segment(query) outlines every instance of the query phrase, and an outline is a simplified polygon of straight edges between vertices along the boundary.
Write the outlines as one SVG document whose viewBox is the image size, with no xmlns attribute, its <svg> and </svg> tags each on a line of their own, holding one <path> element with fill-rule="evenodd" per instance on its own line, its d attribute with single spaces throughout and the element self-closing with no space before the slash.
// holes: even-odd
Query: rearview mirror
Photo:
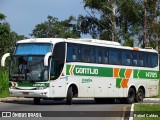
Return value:
<svg viewBox="0 0 160 120">
<path fill-rule="evenodd" d="M 47 68 L 48 64 L 48 60 L 51 55 L 52 57 L 52 52 L 49 52 L 45 55 L 44 60 L 44 66 L 46 66 Z"/>
<path fill-rule="evenodd" d="M 5 67 L 5 64 L 6 58 L 10 56 L 10 53 L 7 53 L 3 55 L 1 61 L 1 66 L 4 67 Z"/>
</svg>

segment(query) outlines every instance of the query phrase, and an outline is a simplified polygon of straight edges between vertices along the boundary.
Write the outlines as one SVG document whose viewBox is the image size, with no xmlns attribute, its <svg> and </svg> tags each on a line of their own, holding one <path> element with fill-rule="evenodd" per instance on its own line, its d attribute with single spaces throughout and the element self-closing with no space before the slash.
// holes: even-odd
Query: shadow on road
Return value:
<svg viewBox="0 0 160 120">
<path fill-rule="evenodd" d="M 84 104 L 89 105 L 94 105 L 92 104 L 96 105 L 100 105 L 101 104 L 101 105 L 105 104 L 106 105 L 121 104 L 119 101 L 114 101 L 113 103 L 107 104 L 109 103 L 97 103 L 93 100 L 73 100 L 72 105 L 80 105 Z M 33 99 L 28 99 L 30 100 L 10 100 L 0 101 L 4 103 L 18 104 L 29 105 L 33 105 L 34 104 Z M 40 105 L 66 105 L 66 100 L 57 100 L 59 101 L 55 100 L 41 100 Z"/>
</svg>

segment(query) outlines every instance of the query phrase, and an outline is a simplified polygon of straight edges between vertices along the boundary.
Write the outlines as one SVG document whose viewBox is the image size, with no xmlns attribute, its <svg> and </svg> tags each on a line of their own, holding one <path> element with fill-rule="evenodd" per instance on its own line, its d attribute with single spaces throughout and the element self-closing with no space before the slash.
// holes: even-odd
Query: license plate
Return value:
<svg viewBox="0 0 160 120">
<path fill-rule="evenodd" d="M 29 95 L 29 92 L 23 92 L 23 95 Z"/>
</svg>

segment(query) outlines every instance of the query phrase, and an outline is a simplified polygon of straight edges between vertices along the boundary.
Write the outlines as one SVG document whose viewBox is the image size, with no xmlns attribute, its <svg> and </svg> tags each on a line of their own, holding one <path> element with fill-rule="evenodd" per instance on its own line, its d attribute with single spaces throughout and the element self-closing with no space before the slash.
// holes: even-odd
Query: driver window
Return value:
<svg viewBox="0 0 160 120">
<path fill-rule="evenodd" d="M 24 74 L 25 72 L 26 67 L 27 63 L 27 61 L 23 58 L 25 57 L 20 57 L 18 60 L 19 66 L 18 64 L 19 68 L 19 72 L 20 74 Z"/>
<path fill-rule="evenodd" d="M 55 71 L 54 60 L 52 60 L 51 63 L 50 75 L 50 79 L 53 80 L 55 76 Z"/>
</svg>

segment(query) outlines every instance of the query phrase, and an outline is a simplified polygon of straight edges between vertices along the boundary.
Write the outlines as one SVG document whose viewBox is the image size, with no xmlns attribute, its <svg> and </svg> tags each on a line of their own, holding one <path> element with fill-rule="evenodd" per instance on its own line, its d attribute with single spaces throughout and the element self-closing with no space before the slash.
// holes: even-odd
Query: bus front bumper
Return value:
<svg viewBox="0 0 160 120">
<path fill-rule="evenodd" d="M 11 89 L 12 88 L 9 89 L 10 95 L 10 96 L 15 97 L 28 97 L 35 98 L 33 97 L 47 98 L 49 97 L 49 88 L 48 88 L 41 90 L 23 90 Z"/>
</svg>

